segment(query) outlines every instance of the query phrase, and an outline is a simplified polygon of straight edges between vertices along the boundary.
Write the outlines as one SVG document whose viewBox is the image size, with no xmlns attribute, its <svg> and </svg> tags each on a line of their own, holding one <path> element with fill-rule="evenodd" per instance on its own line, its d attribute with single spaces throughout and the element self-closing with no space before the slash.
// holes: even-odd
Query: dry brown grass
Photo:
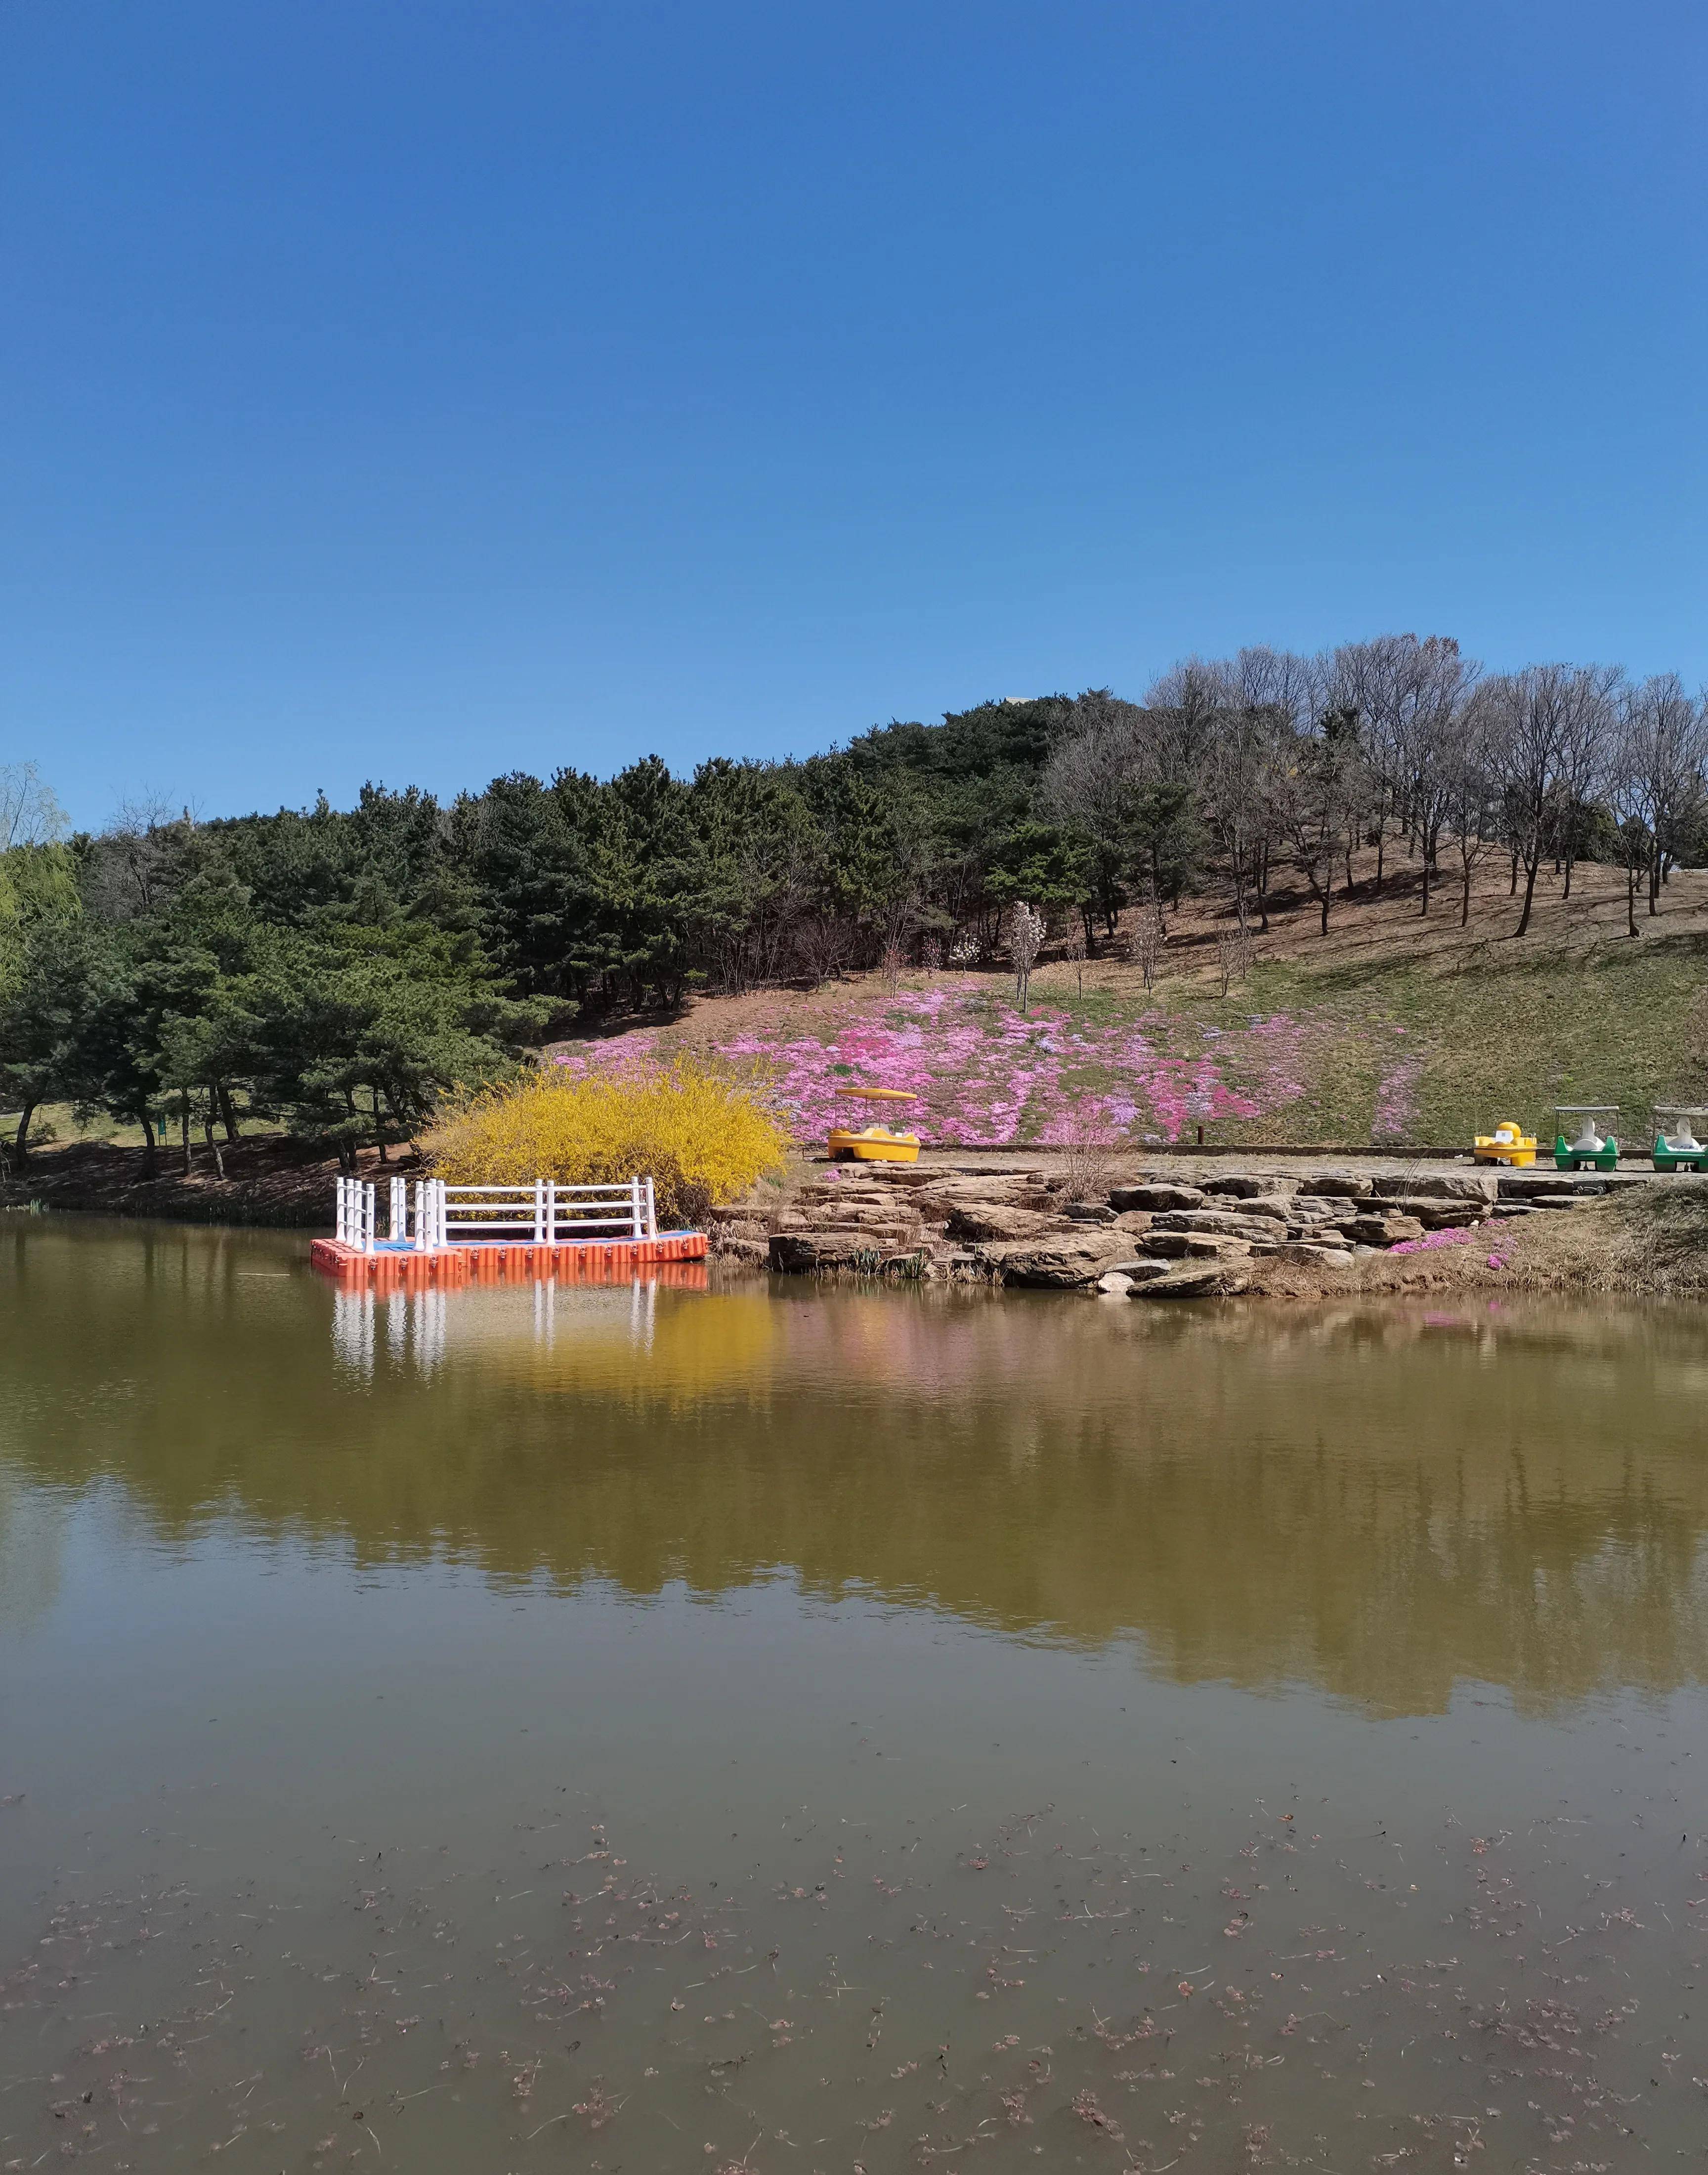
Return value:
<svg viewBox="0 0 1708 2175">
<path fill-rule="evenodd" d="M 1341 1271 L 1264 1262 L 1256 1265 L 1247 1288 L 1258 1295 L 1298 1298 L 1364 1293 L 1373 1295 L 1427 1292 L 1526 1292 L 1677 1299 L 1708 1298 L 1708 1180 L 1674 1175 L 1634 1186 L 1568 1212 L 1547 1212 L 1483 1226 L 1473 1242 L 1405 1256 L 1374 1254 Z"/>
</svg>

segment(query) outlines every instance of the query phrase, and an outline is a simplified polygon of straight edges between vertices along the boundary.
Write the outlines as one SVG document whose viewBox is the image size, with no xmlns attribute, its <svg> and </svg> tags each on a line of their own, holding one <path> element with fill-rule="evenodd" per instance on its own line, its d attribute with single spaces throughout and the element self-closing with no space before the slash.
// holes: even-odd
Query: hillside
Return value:
<svg viewBox="0 0 1708 2175">
<path fill-rule="evenodd" d="M 692 1001 L 680 1018 L 553 1045 L 549 1055 L 580 1069 L 691 1048 L 762 1068 L 805 1138 L 831 1121 L 838 1085 L 868 1080 L 919 1093 L 920 1130 L 941 1144 L 1065 1141 L 1082 1129 L 1134 1142 L 1189 1140 L 1201 1122 L 1208 1142 L 1342 1145 L 1455 1144 L 1508 1115 L 1548 1128 L 1553 1103 L 1605 1099 L 1622 1105 L 1621 1136 L 1635 1146 L 1646 1137 L 1654 1099 L 1708 1099 L 1708 1024 L 1697 1007 L 1708 978 L 1708 872 L 1678 871 L 1662 891 L 1662 912 L 1628 936 L 1622 873 L 1580 864 L 1570 901 L 1545 872 L 1529 934 L 1519 941 L 1503 863 L 1479 870 L 1467 928 L 1460 930 L 1457 891 L 1438 889 L 1422 918 L 1416 869 L 1402 865 L 1373 896 L 1374 857 L 1354 868 L 1355 897 L 1336 899 L 1327 936 L 1302 890 L 1272 902 L 1270 933 L 1252 937 L 1250 971 L 1222 995 L 1216 936 L 1230 925 L 1220 898 L 1188 899 L 1170 921 L 1159 974 L 1147 994 L 1125 927 L 1111 957 L 1076 963 L 1049 953 L 1033 974 L 1028 1013 L 1019 1014 L 1006 970 L 864 975 L 821 987 Z"/>
</svg>

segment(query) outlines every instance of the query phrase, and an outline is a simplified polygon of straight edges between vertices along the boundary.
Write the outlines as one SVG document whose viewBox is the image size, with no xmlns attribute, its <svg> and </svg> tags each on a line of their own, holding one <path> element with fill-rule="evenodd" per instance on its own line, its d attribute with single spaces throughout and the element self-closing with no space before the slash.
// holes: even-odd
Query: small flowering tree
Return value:
<svg viewBox="0 0 1708 2175">
<path fill-rule="evenodd" d="M 1163 939 L 1163 929 L 1161 914 L 1154 904 L 1147 903 L 1141 909 L 1132 936 L 1132 955 L 1139 968 L 1146 990 L 1148 994 L 1153 989 Z"/>
<path fill-rule="evenodd" d="M 1030 976 L 1038 957 L 1046 930 L 1044 915 L 1025 901 L 1016 901 L 1009 917 L 1009 946 L 1014 969 L 1017 1005 L 1022 1012 L 1027 1009 Z"/>
</svg>

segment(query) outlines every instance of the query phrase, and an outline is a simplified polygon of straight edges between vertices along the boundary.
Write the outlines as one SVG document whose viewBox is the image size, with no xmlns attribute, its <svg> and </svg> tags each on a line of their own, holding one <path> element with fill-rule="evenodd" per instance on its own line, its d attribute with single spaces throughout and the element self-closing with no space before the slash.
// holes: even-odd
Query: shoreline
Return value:
<svg viewBox="0 0 1708 2175">
<path fill-rule="evenodd" d="M 1609 1174 L 1498 1173 L 1458 1158 L 1384 1149 L 1291 1151 L 1182 1145 L 1112 1158 L 1098 1202 L 1066 1201 L 1061 1167 L 1073 1152 L 1044 1147 L 924 1150 L 915 1166 L 798 1164 L 771 1196 L 712 1211 L 712 1260 L 727 1272 L 1028 1285 L 1074 1295 L 1300 1301 L 1453 1294 L 1708 1299 L 1708 1179 L 1623 1168 Z M 0 1185 L 0 1212 L 68 1213 L 239 1229 L 328 1231 L 337 1159 L 273 1136 L 225 1147 L 224 1179 L 204 1148 L 192 1169 L 143 1177 L 141 1149 L 83 1143 L 41 1151 L 22 1177 Z M 357 1158 L 361 1176 L 382 1179 L 420 1169 L 413 1153 L 382 1164 L 371 1149 Z M 1114 1207 L 1115 1198 L 1173 1199 L 1179 1193 L 1185 1214 Z M 1320 1233 L 1298 1226 L 1315 1201 L 1342 1220 Z M 1383 1217 L 1379 1244 L 1363 1244 L 1341 1229 L 1350 1220 L 1372 1237 L 1371 1214 Z M 1266 1229 L 1249 1212 L 1252 1197 L 1275 1222 Z M 1348 1193 L 1334 1207 L 1335 1169 L 1346 1175 Z M 1530 1211 L 1515 1193 L 1555 1197 Z"/>
</svg>

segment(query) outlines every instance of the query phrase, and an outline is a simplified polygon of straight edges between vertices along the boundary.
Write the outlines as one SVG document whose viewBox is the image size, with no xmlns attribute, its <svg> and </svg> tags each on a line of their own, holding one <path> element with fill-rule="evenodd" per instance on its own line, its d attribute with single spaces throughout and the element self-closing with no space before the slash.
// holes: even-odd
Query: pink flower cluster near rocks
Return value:
<svg viewBox="0 0 1708 2175">
<path fill-rule="evenodd" d="M 1402 1140 L 1413 1137 L 1417 1115 L 1416 1092 L 1423 1071 L 1424 1060 L 1423 1052 L 1411 1052 L 1396 1058 L 1385 1067 L 1378 1087 L 1372 1129 L 1372 1141 Z"/>
<path fill-rule="evenodd" d="M 814 1017 L 811 1031 L 739 1031 L 691 1039 L 713 1055 L 762 1067 L 794 1132 L 815 1136 L 854 1113 L 840 1091 L 857 1084 L 903 1088 L 920 1098 L 906 1120 L 926 1139 L 953 1145 L 1060 1142 L 1071 1139 L 1174 1142 L 1196 1125 L 1257 1118 L 1300 1097 L 1304 1026 L 1284 1014 L 1255 1017 L 1237 1031 L 1199 1026 L 1212 1049 L 1196 1056 L 1172 1055 L 1166 1044 L 1179 1023 L 1158 1010 L 1103 1028 L 1042 1004 L 1026 1015 L 986 994 L 938 987 L 892 995 L 854 994 Z M 556 1061 L 580 1071 L 619 1071 L 664 1055 L 676 1038 L 657 1030 L 639 1031 L 558 1054 Z"/>
<path fill-rule="evenodd" d="M 1418 1239 L 1401 1241 L 1386 1249 L 1392 1255 L 1409 1255 L 1472 1242 L 1477 1234 L 1472 1228 L 1448 1228 L 1426 1233 Z M 1490 1266 L 1498 1265 L 1491 1256 Z"/>
</svg>

